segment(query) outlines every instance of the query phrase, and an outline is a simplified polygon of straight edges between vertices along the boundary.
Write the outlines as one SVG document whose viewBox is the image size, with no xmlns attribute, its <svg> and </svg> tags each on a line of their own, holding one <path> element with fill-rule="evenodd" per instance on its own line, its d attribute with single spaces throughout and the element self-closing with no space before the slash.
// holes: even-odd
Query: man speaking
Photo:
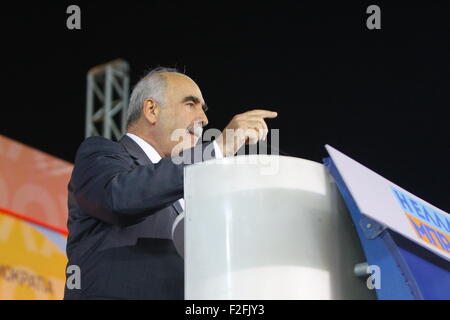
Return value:
<svg viewBox="0 0 450 320">
<path fill-rule="evenodd" d="M 138 82 L 132 91 L 128 112 L 127 132 L 118 143 L 102 137 L 90 137 L 83 142 L 77 152 L 71 179 L 68 186 L 69 195 L 68 200 L 69 213 L 68 224 L 69 234 L 67 244 L 68 266 L 76 266 L 80 272 L 80 286 L 73 287 L 66 283 L 65 299 L 184 299 L 184 261 L 176 252 L 171 236 L 172 223 L 183 209 L 183 167 L 189 163 L 205 160 L 211 157 L 222 157 L 233 156 L 244 143 L 254 144 L 265 138 L 269 130 L 263 118 L 275 118 L 277 113 L 265 110 L 253 110 L 234 116 L 222 133 L 213 142 L 199 143 L 203 126 L 207 125 L 206 105 L 199 88 L 193 80 L 173 69 L 158 68 L 153 70 Z M 202 159 L 192 159 L 191 154 L 210 148 L 211 153 L 201 152 Z M 183 136 L 173 139 L 173 133 L 181 130 Z M 173 161 L 176 155 L 184 161 Z"/>
</svg>

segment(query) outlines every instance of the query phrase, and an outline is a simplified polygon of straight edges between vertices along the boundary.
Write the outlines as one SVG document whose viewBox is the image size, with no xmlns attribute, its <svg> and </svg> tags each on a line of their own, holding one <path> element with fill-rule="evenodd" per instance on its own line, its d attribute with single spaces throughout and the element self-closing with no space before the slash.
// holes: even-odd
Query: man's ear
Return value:
<svg viewBox="0 0 450 320">
<path fill-rule="evenodd" d="M 160 110 L 159 111 L 159 106 L 156 102 L 156 101 L 150 98 L 144 101 L 143 106 L 143 115 L 152 126 L 156 123 Z"/>
</svg>

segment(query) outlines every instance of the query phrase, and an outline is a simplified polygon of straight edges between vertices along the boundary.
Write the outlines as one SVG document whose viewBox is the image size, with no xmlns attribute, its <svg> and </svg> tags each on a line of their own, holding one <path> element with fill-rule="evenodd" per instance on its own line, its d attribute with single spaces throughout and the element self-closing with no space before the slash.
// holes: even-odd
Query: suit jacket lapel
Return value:
<svg viewBox="0 0 450 320">
<path fill-rule="evenodd" d="M 127 135 L 125 135 L 120 139 L 119 143 L 123 145 L 129 154 L 135 159 L 138 164 L 142 165 L 146 165 L 153 164 L 145 153 L 137 143 Z"/>
<path fill-rule="evenodd" d="M 136 162 L 140 165 L 153 165 L 153 164 L 147 155 L 135 141 L 125 134 L 120 140 L 119 143 L 122 144 L 130 155 L 130 156 L 134 158 Z M 172 207 L 176 210 L 177 214 L 182 214 L 183 210 L 178 200 L 172 204 Z"/>
</svg>

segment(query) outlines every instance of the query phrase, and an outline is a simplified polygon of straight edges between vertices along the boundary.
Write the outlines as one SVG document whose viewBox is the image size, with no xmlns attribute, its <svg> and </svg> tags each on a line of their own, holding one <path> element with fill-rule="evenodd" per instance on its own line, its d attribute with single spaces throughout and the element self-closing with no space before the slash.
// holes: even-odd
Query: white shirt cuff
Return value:
<svg viewBox="0 0 450 320">
<path fill-rule="evenodd" d="M 223 158 L 223 154 L 220 148 L 215 140 L 213 141 L 215 156 L 216 159 L 221 159 Z"/>
</svg>

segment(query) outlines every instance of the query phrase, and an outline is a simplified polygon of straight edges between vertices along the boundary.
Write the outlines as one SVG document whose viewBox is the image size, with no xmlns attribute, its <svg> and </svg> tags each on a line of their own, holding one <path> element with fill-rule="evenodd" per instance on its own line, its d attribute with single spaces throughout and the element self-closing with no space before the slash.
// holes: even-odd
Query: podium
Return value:
<svg viewBox="0 0 450 320">
<path fill-rule="evenodd" d="M 185 220 L 176 222 L 182 232 L 174 230 L 174 242 L 181 243 L 185 264 L 185 299 L 375 299 L 375 292 L 367 288 L 366 281 L 354 276 L 354 266 L 366 261 L 352 220 L 333 179 L 322 164 L 298 158 L 269 155 L 247 155 L 203 162 L 186 167 L 184 174 Z"/>
</svg>

